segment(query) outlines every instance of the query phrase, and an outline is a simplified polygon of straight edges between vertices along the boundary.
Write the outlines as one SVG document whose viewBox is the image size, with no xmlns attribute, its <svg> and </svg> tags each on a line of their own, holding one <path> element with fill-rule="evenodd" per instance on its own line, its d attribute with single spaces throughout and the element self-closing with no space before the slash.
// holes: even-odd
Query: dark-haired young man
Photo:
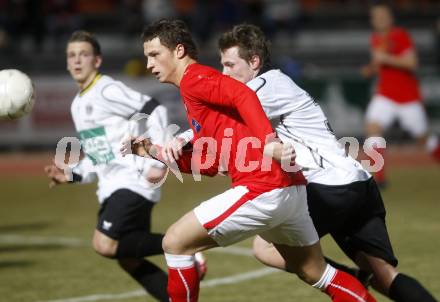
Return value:
<svg viewBox="0 0 440 302">
<path fill-rule="evenodd" d="M 81 140 L 82 150 L 85 156 L 73 170 L 73 179 L 68 179 L 63 170 L 53 164 L 44 168 L 54 184 L 73 182 L 84 183 L 98 179 L 98 198 L 101 205 L 98 216 L 98 221 L 93 237 L 93 246 L 96 252 L 105 257 L 116 259 L 121 267 L 128 273 L 149 293 L 159 301 L 168 302 L 167 288 L 167 275 L 157 266 L 143 257 L 162 254 L 162 234 L 151 233 L 151 214 L 153 207 L 160 198 L 160 189 L 147 182 L 146 178 L 151 180 L 161 177 L 166 171 L 166 167 L 158 161 L 136 157 L 122 157 L 119 152 L 120 143 L 131 128 L 136 134 L 147 129 L 149 134 L 155 142 L 163 142 L 163 135 L 168 123 L 166 108 L 150 97 L 133 90 L 122 83 L 100 73 L 99 68 L 102 62 L 101 51 L 98 40 L 89 32 L 77 31 L 72 34 L 66 48 L 67 68 L 80 90 L 73 101 L 71 111 L 75 127 Z M 142 120 L 144 125 L 129 120 L 138 112 L 148 114 L 150 118 Z"/>
<path fill-rule="evenodd" d="M 258 234 L 273 244 L 286 262 L 286 270 L 297 274 L 303 281 L 325 292 L 336 302 L 363 301 L 376 301 L 355 278 L 325 263 L 317 235 L 308 213 L 305 191 L 305 179 L 301 172 L 285 173 L 279 162 L 286 153 L 282 152 L 283 144 L 269 139 L 274 137 L 274 132 L 254 92 L 245 85 L 209 67 L 197 63 L 197 49 L 185 24 L 177 20 L 161 20 L 150 25 L 143 33 L 145 55 L 148 60 L 147 66 L 160 82 L 173 84 L 180 88 L 188 120 L 194 135 L 192 152 L 183 152 L 176 162 L 181 172 L 214 175 L 221 171 L 226 171 L 232 181 L 232 188 L 204 202 L 182 217 L 167 230 L 163 242 L 163 246 L 169 270 L 168 292 L 172 302 L 193 302 L 198 300 L 199 282 L 193 256 L 196 252 L 220 246 L 227 246 Z M 160 147 L 144 139 L 132 139 L 121 147 L 122 152 L 146 156 L 150 155 L 165 161 Z M 272 158 L 263 154 L 271 154 Z"/>
<path fill-rule="evenodd" d="M 257 26 L 245 24 L 235 26 L 220 37 L 219 46 L 224 73 L 244 83 L 255 91 L 269 119 L 276 125 L 275 130 L 283 142 L 293 144 L 296 151 L 296 162 L 303 167 L 302 171 L 307 180 L 307 197 L 310 214 L 320 237 L 330 233 L 342 250 L 364 270 L 374 275 L 373 284 L 377 290 L 395 301 L 403 302 L 436 301 L 415 279 L 396 271 L 397 261 L 392 249 L 385 222 L 385 209 L 380 193 L 373 178 L 360 164 L 348 155 L 340 145 L 330 127 L 327 119 L 320 107 L 309 94 L 298 86 L 287 76 L 279 70 L 271 67 L 269 45 L 263 33 Z M 260 236 L 254 240 L 254 249 L 256 257 L 264 263 L 285 270 L 285 262 L 273 246 L 265 241 Z"/>
</svg>

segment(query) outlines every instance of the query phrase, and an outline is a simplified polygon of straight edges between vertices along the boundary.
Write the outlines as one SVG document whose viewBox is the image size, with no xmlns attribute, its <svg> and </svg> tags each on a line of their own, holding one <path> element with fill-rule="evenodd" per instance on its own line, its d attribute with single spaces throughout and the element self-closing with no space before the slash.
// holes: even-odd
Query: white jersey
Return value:
<svg viewBox="0 0 440 302">
<path fill-rule="evenodd" d="M 363 169 L 359 162 L 347 155 L 333 133 L 326 117 L 320 107 L 309 94 L 298 86 L 286 75 L 279 70 L 269 70 L 250 81 L 246 84 L 256 92 L 264 110 L 282 141 L 292 143 L 296 151 L 296 163 L 303 168 L 303 173 L 309 183 L 318 183 L 326 185 L 341 185 L 368 179 L 372 176 Z"/>
<path fill-rule="evenodd" d="M 148 134 L 154 143 L 163 144 L 163 135 L 168 124 L 166 108 L 150 97 L 139 93 L 131 89 L 122 83 L 107 76 L 98 75 L 91 84 L 76 96 L 71 105 L 71 112 L 75 126 L 81 141 L 82 149 L 86 156 L 72 171 L 82 176 L 82 182 L 89 182 L 98 178 L 98 188 L 97 193 L 100 204 L 115 191 L 119 189 L 128 189 L 137 193 L 154 202 L 158 201 L 160 197 L 160 190 L 147 182 L 144 175 L 151 166 L 163 167 L 163 164 L 155 160 L 129 155 L 122 157 L 120 150 L 122 140 L 129 135 L 135 136 L 142 134 L 148 129 Z M 151 117 L 137 122 L 129 119 L 141 110 Z"/>
</svg>

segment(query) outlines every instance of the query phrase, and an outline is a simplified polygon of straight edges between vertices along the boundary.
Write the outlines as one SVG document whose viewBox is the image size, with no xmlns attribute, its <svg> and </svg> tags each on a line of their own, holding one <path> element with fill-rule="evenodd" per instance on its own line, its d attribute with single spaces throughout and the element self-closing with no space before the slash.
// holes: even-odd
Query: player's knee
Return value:
<svg viewBox="0 0 440 302">
<path fill-rule="evenodd" d="M 309 284 L 314 284 L 319 281 L 322 276 L 323 272 L 320 268 L 320 267 L 314 264 L 308 263 L 310 264 L 307 264 L 301 265 L 295 268 L 295 272 L 298 277 L 305 282 Z"/>
<path fill-rule="evenodd" d="M 294 261 L 287 261 L 286 266 L 287 271 L 295 273 L 300 279 L 309 284 L 312 285 L 318 282 L 326 271 L 327 264 L 322 257 L 317 257 L 318 254 L 311 252 L 308 253 L 307 258 L 298 258 L 292 260 Z"/>
<path fill-rule="evenodd" d="M 183 246 L 178 233 L 171 228 L 166 232 L 166 233 L 162 241 L 162 247 L 165 253 L 173 254 L 177 255 L 184 254 L 185 252 L 184 246 Z"/>
<path fill-rule="evenodd" d="M 366 268 L 367 271 L 371 271 L 373 275 L 373 279 L 372 281 L 373 287 L 381 292 L 388 292 L 389 288 L 391 285 L 394 279 L 399 273 L 395 267 L 384 260 L 376 257 L 371 256 L 367 256 L 368 260 L 369 261 L 365 262 L 369 264 Z"/>
<path fill-rule="evenodd" d="M 100 255 L 104 257 L 111 258 L 115 258 L 116 254 L 117 246 L 117 241 L 97 236 L 95 236 L 92 242 L 94 250 Z"/>
</svg>

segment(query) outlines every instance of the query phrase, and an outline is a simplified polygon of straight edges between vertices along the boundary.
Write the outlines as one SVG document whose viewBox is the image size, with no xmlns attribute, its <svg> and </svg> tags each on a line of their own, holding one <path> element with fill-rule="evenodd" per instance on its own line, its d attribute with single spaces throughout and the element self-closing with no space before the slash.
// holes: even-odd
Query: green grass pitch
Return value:
<svg viewBox="0 0 440 302">
<path fill-rule="evenodd" d="M 92 251 L 90 241 L 95 225 L 98 204 L 94 193 L 95 185 L 68 185 L 49 190 L 45 177 L 1 176 L 0 181 L 1 192 L 0 203 L 0 301 L 14 302 L 55 301 L 121 301 L 128 302 L 153 301 L 150 297 L 138 295 L 140 289 L 113 261 L 100 257 Z M 390 187 L 383 194 L 388 213 L 387 222 L 396 254 L 400 261 L 399 269 L 417 278 L 439 299 L 440 294 L 440 170 L 437 166 L 419 168 L 390 168 Z M 230 252 L 207 252 L 209 260 L 209 273 L 201 293 L 200 301 L 219 302 L 308 301 L 330 301 L 326 296 L 299 281 L 297 277 L 286 273 L 261 271 L 264 267 L 248 255 L 237 255 Z M 224 190 L 228 185 L 228 179 L 220 177 L 194 182 L 187 177 L 182 185 L 171 174 L 163 188 L 163 199 L 154 211 L 153 230 L 163 232 L 176 219 L 202 201 Z M 322 240 L 325 253 L 336 260 L 350 263 L 328 237 Z M 236 245 L 246 252 L 250 246 L 250 240 Z M 164 267 L 163 257 L 155 257 L 154 261 Z M 230 281 L 227 277 L 236 277 L 244 275 L 243 280 Z M 378 293 L 372 292 L 381 301 L 389 301 Z M 260 272 L 267 272 L 265 276 L 256 276 Z"/>
</svg>

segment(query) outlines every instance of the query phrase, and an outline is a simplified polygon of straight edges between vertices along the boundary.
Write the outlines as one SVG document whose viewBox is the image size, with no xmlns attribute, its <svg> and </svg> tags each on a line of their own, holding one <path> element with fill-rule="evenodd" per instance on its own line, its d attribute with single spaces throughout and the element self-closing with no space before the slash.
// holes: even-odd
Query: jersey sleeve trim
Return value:
<svg viewBox="0 0 440 302">
<path fill-rule="evenodd" d="M 97 73 L 91 83 L 88 84 L 85 88 L 80 91 L 79 95 L 82 96 L 90 90 L 98 81 L 102 76 L 100 73 Z"/>
<path fill-rule="evenodd" d="M 157 107 L 161 105 L 155 98 L 151 98 L 150 100 L 146 102 L 140 111 L 140 113 L 144 113 L 150 115 Z"/>
</svg>

